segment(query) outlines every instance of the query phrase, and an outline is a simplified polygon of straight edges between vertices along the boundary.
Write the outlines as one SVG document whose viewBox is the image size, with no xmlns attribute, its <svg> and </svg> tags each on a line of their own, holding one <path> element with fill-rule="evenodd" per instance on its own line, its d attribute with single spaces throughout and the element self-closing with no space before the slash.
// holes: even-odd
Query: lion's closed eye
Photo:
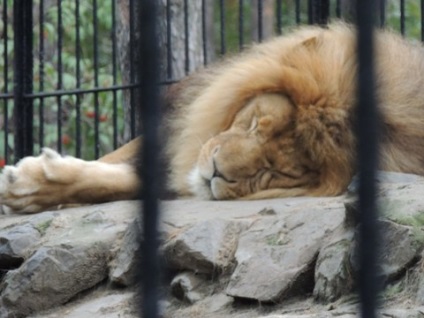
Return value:
<svg viewBox="0 0 424 318">
<path fill-rule="evenodd" d="M 253 132 L 258 126 L 258 120 L 257 116 L 254 116 L 251 122 L 251 124 L 248 130 L 248 132 Z"/>
</svg>

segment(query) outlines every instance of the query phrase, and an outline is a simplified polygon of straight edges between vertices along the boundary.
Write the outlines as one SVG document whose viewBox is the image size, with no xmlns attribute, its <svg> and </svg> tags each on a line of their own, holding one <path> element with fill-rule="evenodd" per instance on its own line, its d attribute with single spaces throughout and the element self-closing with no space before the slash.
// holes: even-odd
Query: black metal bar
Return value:
<svg viewBox="0 0 424 318">
<path fill-rule="evenodd" d="M 380 27 L 384 27 L 386 23 L 386 0 L 380 0 Z"/>
<path fill-rule="evenodd" d="M 98 46 L 98 28 L 97 5 L 97 0 L 93 0 L 93 49 L 94 83 L 94 87 L 99 87 L 99 67 Z M 99 103 L 99 97 L 98 92 L 94 92 L 94 112 L 95 116 L 94 121 L 94 149 L 95 159 L 99 158 L 100 150 L 99 125 L 100 112 Z"/>
<path fill-rule="evenodd" d="M 224 0 L 220 0 L 219 4 L 220 14 L 220 32 L 221 50 L 221 55 L 224 55 L 226 52 L 226 48 L 225 29 L 225 9 Z"/>
<path fill-rule="evenodd" d="M 239 41 L 239 51 L 241 51 L 243 49 L 244 45 L 244 0 L 239 0 Z"/>
<path fill-rule="evenodd" d="M 44 91 L 44 0 L 41 0 L 39 6 L 39 52 L 38 56 L 39 60 L 39 90 L 40 92 Z M 40 148 L 44 147 L 44 99 L 40 97 L 39 102 L 39 137 L 38 135 Z"/>
<path fill-rule="evenodd" d="M 130 84 L 133 84 L 135 81 L 135 77 L 134 68 L 136 64 L 135 59 L 135 47 L 136 49 L 135 40 L 135 21 L 134 14 L 135 9 L 134 0 L 129 0 L 129 38 L 130 60 Z M 135 117 L 136 113 L 135 100 L 135 93 L 134 89 L 130 89 L 130 136 L 132 140 L 136 135 L 136 122 Z"/>
<path fill-rule="evenodd" d="M 421 41 L 423 41 L 424 43 L 424 0 L 421 0 Z"/>
<path fill-rule="evenodd" d="M 33 4 L 33 0 L 15 0 L 13 5 L 14 47 L 14 95 L 15 129 L 15 161 L 26 156 L 33 154 L 33 100 L 24 96 L 24 95 L 32 92 L 33 86 L 33 35 L 32 37 L 33 23 L 32 8 Z"/>
<path fill-rule="evenodd" d="M 75 31 L 76 41 L 75 51 L 76 59 L 76 89 L 79 90 L 81 86 L 81 50 L 80 27 L 80 13 L 79 0 L 75 0 L 75 19 L 76 27 Z M 76 143 L 76 157 L 81 157 L 82 140 L 81 129 L 81 97 L 78 93 L 76 96 L 76 137 L 75 135 Z"/>
<path fill-rule="evenodd" d="M 313 6 L 314 0 L 308 0 L 307 4 L 308 16 L 308 24 L 313 24 L 314 22 L 314 13 Z"/>
<path fill-rule="evenodd" d="M 262 42 L 263 38 L 263 2 L 260 0 L 258 0 L 257 5 L 258 23 L 258 41 L 261 42 Z"/>
<path fill-rule="evenodd" d="M 117 85 L 117 47 L 116 42 L 117 44 L 116 27 L 116 4 L 115 0 L 111 0 L 112 13 L 112 68 L 113 86 Z M 112 91 L 113 97 L 113 113 L 112 117 L 113 127 L 113 147 L 115 150 L 118 146 L 118 112 L 117 95 L 117 91 Z"/>
<path fill-rule="evenodd" d="M 373 32 L 375 5 L 374 0 L 358 0 L 356 6 L 358 30 L 358 94 L 357 117 L 358 157 L 359 187 L 358 191 L 360 215 L 359 219 L 360 223 L 359 244 L 359 260 L 360 266 L 359 287 L 362 317 L 371 318 L 376 317 L 377 296 L 378 292 L 377 263 L 378 248 L 376 192 L 375 180 L 378 157 L 378 117 L 375 94 L 375 79 L 373 61 L 374 46 L 373 41 Z"/>
<path fill-rule="evenodd" d="M 137 83 L 132 84 L 124 85 L 117 85 L 103 88 L 101 87 L 98 88 L 66 90 L 60 90 L 49 92 L 44 92 L 25 94 L 24 95 L 25 98 L 41 98 L 62 96 L 77 95 L 82 95 L 90 93 L 99 92 L 99 93 L 104 92 L 110 92 L 136 88 L 140 85 Z M 14 94 L 12 93 L 0 94 L 0 99 L 14 99 Z M 169 85 L 174 84 L 178 82 L 177 80 L 172 80 L 170 81 L 161 81 L 158 85 Z"/>
<path fill-rule="evenodd" d="M 188 75 L 190 69 L 190 65 L 189 46 L 189 15 L 188 0 L 184 0 L 184 33 L 185 53 L 185 74 Z"/>
<path fill-rule="evenodd" d="M 58 16 L 57 27 L 58 36 L 57 45 L 57 49 L 58 53 L 57 54 L 58 58 L 57 67 L 57 90 L 61 90 L 63 88 L 62 59 L 63 36 L 62 11 L 62 4 L 61 0 L 57 0 L 57 6 L 58 10 L 57 12 Z M 63 125 L 62 118 L 62 107 L 61 96 L 57 94 L 57 105 L 58 109 L 57 114 L 57 136 L 58 134 L 57 143 L 57 148 L 59 153 L 62 152 L 62 123 Z"/>
<path fill-rule="evenodd" d="M 277 28 L 277 34 L 281 35 L 282 33 L 282 0 L 277 0 L 276 14 Z"/>
<path fill-rule="evenodd" d="M 313 24 L 326 25 L 328 22 L 329 17 L 330 13 L 330 1 L 328 0 L 309 0 L 308 5 L 309 24 Z"/>
<path fill-rule="evenodd" d="M 300 24 L 301 21 L 300 16 L 300 0 L 296 0 L 295 3 L 295 18 L 296 24 Z"/>
<path fill-rule="evenodd" d="M 159 100 L 158 85 L 158 45 L 156 39 L 156 0 L 140 1 L 140 13 L 139 17 L 140 25 L 140 31 L 143 30 L 143 35 L 140 39 L 140 43 L 138 52 L 140 59 L 139 74 L 141 83 L 139 96 L 143 101 L 141 111 L 141 116 L 142 124 L 145 130 L 144 133 L 142 157 L 142 166 L 139 166 L 139 172 L 142 177 L 142 184 L 147 185 L 142 190 L 140 195 L 143 200 L 143 228 L 144 240 L 142 246 L 142 275 L 142 293 L 143 297 L 142 312 L 144 318 L 154 318 L 158 317 L 158 287 L 159 277 L 158 236 L 159 204 L 158 195 L 160 190 L 159 169 L 158 159 L 159 155 L 157 128 L 159 125 Z"/>
<path fill-rule="evenodd" d="M 133 84 L 123 85 L 119 85 L 102 88 L 102 87 L 86 89 L 63 90 L 59 90 L 48 92 L 44 92 L 25 94 L 24 95 L 25 98 L 35 98 L 56 97 L 61 96 L 78 95 L 76 94 L 82 95 L 90 93 L 101 92 L 109 92 L 121 90 L 137 88 L 139 86 L 138 82 Z M 5 99 L 5 98 L 9 99 L 13 98 L 14 95 L 10 93 L 6 94 L 0 94 L 0 98 Z M 163 81 L 159 84 L 168 85 L 176 83 L 178 81 Z"/>
<path fill-rule="evenodd" d="M 330 15 L 330 0 L 321 0 L 320 3 L 319 8 L 320 8 L 319 12 L 318 19 L 317 23 L 321 25 L 325 25 L 328 23 Z"/>
<path fill-rule="evenodd" d="M 167 36 L 167 79 L 172 79 L 173 75 L 172 60 L 172 44 L 171 15 L 171 5 L 170 0 L 167 0 L 166 5 L 166 16 Z"/>
<path fill-rule="evenodd" d="M 207 15 L 206 8 L 206 0 L 202 0 L 202 37 L 203 57 L 203 63 L 205 67 L 208 63 L 207 35 L 207 24 L 206 13 Z"/>
<path fill-rule="evenodd" d="M 405 35 L 405 0 L 400 0 L 400 31 L 402 35 Z"/>
<path fill-rule="evenodd" d="M 4 85 L 3 90 L 6 95 L 8 92 L 8 67 L 9 63 L 8 58 L 8 16 L 7 14 L 8 10 L 7 1 L 3 1 L 3 16 L 2 16 L 4 23 L 3 35 L 4 43 L 4 50 L 3 54 L 4 68 L 3 73 Z M 4 98 L 3 102 L 4 124 L 4 155 L 5 163 L 7 164 L 9 160 L 9 153 L 8 144 L 9 140 L 8 136 L 9 128 L 9 117 L 8 100 Z"/>
<path fill-rule="evenodd" d="M 336 3 L 336 16 L 337 18 L 341 18 L 342 14 L 341 5 L 341 0 L 337 0 Z"/>
</svg>

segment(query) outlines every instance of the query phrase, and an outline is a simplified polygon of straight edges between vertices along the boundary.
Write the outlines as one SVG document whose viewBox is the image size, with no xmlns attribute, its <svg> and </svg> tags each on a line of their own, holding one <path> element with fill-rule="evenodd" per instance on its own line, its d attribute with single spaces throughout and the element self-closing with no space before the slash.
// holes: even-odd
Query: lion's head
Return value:
<svg viewBox="0 0 424 318">
<path fill-rule="evenodd" d="M 283 189 L 292 189 L 294 195 L 302 193 L 295 193 L 309 187 L 313 187 L 318 181 L 319 175 L 317 170 L 305 151 L 297 143 L 294 114 L 295 108 L 287 97 L 277 94 L 264 94 L 254 98 L 240 111 L 236 115 L 230 127 L 226 130 L 208 140 L 201 149 L 196 166 L 191 173 L 189 182 L 194 193 L 198 196 L 209 199 L 228 199 L 244 197 L 255 198 L 270 196 L 268 192 Z"/>
</svg>

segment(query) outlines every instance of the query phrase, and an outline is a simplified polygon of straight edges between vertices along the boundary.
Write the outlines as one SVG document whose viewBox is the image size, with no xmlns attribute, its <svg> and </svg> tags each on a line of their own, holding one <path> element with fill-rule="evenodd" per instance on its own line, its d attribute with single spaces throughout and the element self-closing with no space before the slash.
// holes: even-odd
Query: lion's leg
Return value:
<svg viewBox="0 0 424 318">
<path fill-rule="evenodd" d="M 114 151 L 98 159 L 101 162 L 114 164 L 117 163 L 128 163 L 133 164 L 139 154 L 139 148 L 142 142 L 142 137 L 137 137 Z"/>
<path fill-rule="evenodd" d="M 37 212 L 63 204 L 76 203 L 93 203 L 134 198 L 140 185 L 133 162 L 137 152 L 137 145 L 139 141 L 135 141 L 96 161 L 86 161 L 72 157 L 63 157 L 51 149 L 44 149 L 41 155 L 37 157 L 26 157 L 15 166 L 6 166 L 0 177 L 0 204 L 4 205 L 14 212 L 24 212 L 28 213 Z"/>
</svg>

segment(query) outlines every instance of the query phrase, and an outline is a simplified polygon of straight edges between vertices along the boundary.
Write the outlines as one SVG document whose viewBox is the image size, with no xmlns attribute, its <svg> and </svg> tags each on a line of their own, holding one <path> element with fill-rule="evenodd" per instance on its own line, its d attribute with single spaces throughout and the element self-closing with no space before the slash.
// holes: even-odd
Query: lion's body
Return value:
<svg viewBox="0 0 424 318">
<path fill-rule="evenodd" d="M 355 147 L 354 125 L 356 84 L 356 59 L 355 30 L 343 24 L 333 24 L 328 29 L 305 27 L 292 33 L 255 46 L 240 55 L 233 57 L 196 74 L 181 82 L 169 96 L 172 107 L 164 120 L 162 132 L 167 136 L 164 146 L 164 155 L 169 165 L 168 188 L 182 196 L 199 196 L 206 199 L 229 199 L 242 198 L 253 199 L 305 195 L 322 196 L 342 194 L 355 172 Z M 424 175 L 424 54 L 424 50 L 421 45 L 409 43 L 398 36 L 386 31 L 378 31 L 376 38 L 376 91 L 382 116 L 380 169 Z M 31 163 L 28 159 L 17 166 L 6 169 L 2 177 L 1 201 L 16 211 L 37 211 L 56 204 L 96 202 L 133 197 L 138 184 L 134 176 L 134 170 L 128 170 L 134 158 L 137 140 L 101 159 L 103 165 L 121 165 L 127 169 L 123 175 L 131 174 L 131 182 L 116 177 L 115 181 L 121 188 L 102 184 L 84 189 L 80 186 L 87 177 L 96 179 L 96 175 L 80 176 L 81 181 L 61 182 L 67 193 L 47 202 L 37 201 L 37 192 L 54 183 L 54 173 L 44 172 L 44 178 L 37 177 L 37 189 L 18 191 L 15 185 L 24 180 L 19 174 L 19 169 L 28 173 Z M 107 169 L 102 169 L 103 179 L 107 179 Z M 44 170 L 49 171 L 50 164 L 43 163 Z M 72 192 L 71 188 L 78 188 L 78 193 Z M 70 158 L 55 157 L 60 161 Z M 26 208 L 32 205 L 40 208 Z M 81 165 L 89 163 L 78 161 Z M 51 153 L 46 158 L 53 158 Z"/>
</svg>

